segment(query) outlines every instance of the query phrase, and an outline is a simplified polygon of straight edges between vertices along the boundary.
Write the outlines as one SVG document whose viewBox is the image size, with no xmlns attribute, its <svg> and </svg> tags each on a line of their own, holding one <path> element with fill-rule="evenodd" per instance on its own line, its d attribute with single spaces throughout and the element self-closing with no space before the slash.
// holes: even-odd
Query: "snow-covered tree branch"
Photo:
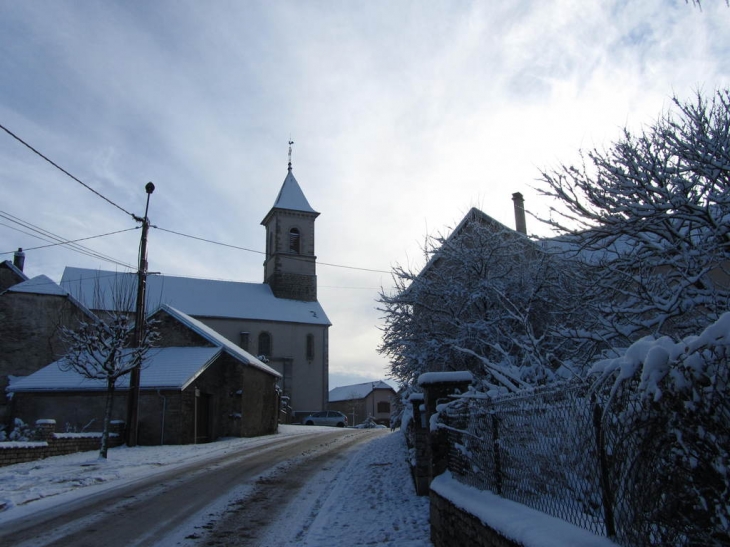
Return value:
<svg viewBox="0 0 730 547">
<path fill-rule="evenodd" d="M 562 260 L 544 252 L 540 245 L 498 223 L 480 212 L 472 209 L 465 222 L 449 237 L 438 236 L 431 239 L 426 250 L 430 263 L 418 274 L 397 267 L 392 274 L 397 290 L 389 295 L 382 292 L 379 299 L 385 322 L 381 352 L 391 358 L 391 376 L 404 383 L 411 383 L 423 372 L 443 370 L 471 370 L 489 389 L 514 391 L 522 387 L 551 381 L 557 368 L 572 369 L 576 348 L 569 339 L 555 335 L 561 331 L 557 327 L 570 318 L 570 302 L 575 300 L 570 289 L 572 269 L 564 267 Z"/>
<path fill-rule="evenodd" d="M 591 281 L 583 300 L 591 310 L 583 330 L 614 345 L 627 345 L 638 336 L 658 333 L 684 335 L 702 328 L 729 308 L 730 296 L 730 92 L 718 91 L 709 101 L 699 93 L 693 103 L 674 100 L 674 109 L 661 116 L 655 124 L 636 135 L 626 130 L 620 140 L 607 150 L 593 150 L 583 154 L 584 162 L 580 167 L 564 165 L 551 172 L 543 172 L 541 193 L 557 202 L 552 218 L 543 220 L 565 235 L 556 239 L 554 246 L 580 260 Z"/>
</svg>

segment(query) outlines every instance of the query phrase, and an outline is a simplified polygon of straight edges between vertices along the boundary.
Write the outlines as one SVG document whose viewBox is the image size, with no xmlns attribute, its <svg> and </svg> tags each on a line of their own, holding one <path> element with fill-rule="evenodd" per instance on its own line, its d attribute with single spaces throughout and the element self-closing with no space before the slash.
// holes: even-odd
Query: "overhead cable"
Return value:
<svg viewBox="0 0 730 547">
<path fill-rule="evenodd" d="M 49 243 L 48 245 L 44 245 L 33 247 L 24 247 L 23 250 L 26 251 L 36 250 L 61 245 L 67 245 L 84 241 L 108 236 L 139 229 L 141 228 L 138 226 L 134 227 L 98 235 L 82 238 L 54 243 Z M 0 223 L 2 225 L 25 233 L 34 237 L 39 237 L 28 232 L 24 232 L 6 224 Z M 6 252 L 0 252 L 0 254 L 10 254 L 16 251 L 8 251 Z"/>
<path fill-rule="evenodd" d="M 15 228 L 11 226 L 6 226 L 51 244 L 65 245 L 71 250 L 91 257 L 96 258 L 128 268 L 134 269 L 133 267 L 112 257 L 108 256 L 82 245 L 75 243 L 67 238 L 60 236 L 4 211 L 0 211 L 0 217 L 5 219 L 31 231 L 29 232 Z"/>
<path fill-rule="evenodd" d="M 137 219 L 136 216 L 112 201 L 73 175 L 50 159 L 2 125 L 0 123 L 0 128 L 29 149 L 52 165 L 71 178 L 86 188 L 112 205 L 133 218 Z"/>
<path fill-rule="evenodd" d="M 151 225 L 151 227 L 180 236 L 212 244 L 249 252 L 265 255 L 265 252 L 220 242 L 167 229 L 159 227 L 160 226 Z M 382 270 L 358 267 L 337 264 L 317 261 L 317 265 L 322 265 L 340 268 L 378 273 L 390 274 L 392 272 Z M 291 255 L 286 258 L 297 260 L 308 261 L 308 259 L 294 255 Z"/>
</svg>

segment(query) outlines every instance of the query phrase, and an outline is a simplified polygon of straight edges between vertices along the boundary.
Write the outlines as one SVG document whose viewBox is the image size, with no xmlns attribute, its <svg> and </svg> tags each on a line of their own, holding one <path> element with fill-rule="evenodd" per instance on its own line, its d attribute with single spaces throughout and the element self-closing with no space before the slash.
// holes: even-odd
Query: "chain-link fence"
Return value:
<svg viewBox="0 0 730 547">
<path fill-rule="evenodd" d="M 667 409 L 630 395 L 628 390 L 593 392 L 581 384 L 562 384 L 495 399 L 463 396 L 439 409 L 439 427 L 446 430 L 449 444 L 448 467 L 457 480 L 480 489 L 488 490 L 601 535 L 610 537 L 628 547 L 651 545 L 726 545 L 727 537 L 708 519 L 703 520 L 702 503 L 683 498 L 690 488 L 714 487 L 710 483 L 718 478 L 709 473 L 698 477 L 698 468 L 682 470 L 671 451 L 678 435 L 668 420 L 681 419 L 682 415 L 667 413 Z M 727 491 L 726 486 L 714 489 L 719 504 Z M 681 481 L 687 482 L 687 472 L 694 477 L 689 487 Z"/>
</svg>

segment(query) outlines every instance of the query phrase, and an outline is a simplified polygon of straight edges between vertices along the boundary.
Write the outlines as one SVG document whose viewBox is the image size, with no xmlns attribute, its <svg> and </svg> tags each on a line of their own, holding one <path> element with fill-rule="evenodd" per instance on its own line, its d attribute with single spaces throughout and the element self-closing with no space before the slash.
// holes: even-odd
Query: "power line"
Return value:
<svg viewBox="0 0 730 547">
<path fill-rule="evenodd" d="M 67 238 L 60 236 L 4 211 L 0 211 L 0 217 L 19 225 L 28 230 L 36 233 L 31 233 L 8 226 L 10 228 L 21 232 L 46 242 L 54 244 L 66 245 L 71 250 L 95 258 L 122 266 L 126 268 L 134 269 L 133 267 L 112 257 L 108 256 L 79 244 L 73 242 Z"/>
<path fill-rule="evenodd" d="M 159 226 L 152 225 L 150 226 L 159 230 L 177 235 L 184 237 L 217 245 L 244 251 L 261 254 L 265 254 L 264 252 L 242 247 L 224 243 L 219 242 L 208 239 L 187 234 L 159 227 Z"/>
<path fill-rule="evenodd" d="M 49 163 L 74 180 L 95 194 L 131 217 L 136 219 L 135 215 L 126 210 L 103 195 L 73 175 L 50 159 L 23 140 L 1 124 L 0 123 L 0 128 L 10 135 L 12 137 Z"/>
<path fill-rule="evenodd" d="M 33 147 L 1 124 L 0 128 L 23 145 L 68 176 L 92 192 L 126 214 L 139 221 L 139 217 L 128 211 L 100 193 L 70 173 Z M 178 235 L 212 244 L 259 254 L 265 254 L 264 252 L 211 240 L 204 238 L 178 232 L 156 226 L 151 226 L 157 229 Z M 390 274 L 390 271 L 350 266 L 324 262 L 318 262 L 319 265 L 369 272 Z M 131 267 L 108 257 L 104 259 L 126 267 Z M 56 244 L 70 244 L 74 241 L 60 242 Z M 293 256 L 289 258 L 299 259 Z M 306 259 L 299 258 L 301 261 Z M 41 237 L 33 236 L 42 239 Z"/>
<path fill-rule="evenodd" d="M 108 236 L 126 232 L 139 229 L 141 227 L 135 227 L 97 235 L 73 240 L 63 241 L 56 243 L 51 243 L 47 245 L 32 247 L 24 247 L 23 250 L 26 251 L 36 250 L 61 245 L 66 245 L 79 242 Z M 5 224 L 0 223 L 2 225 L 34 237 L 38 237 L 33 234 L 26 232 Z M 10 254 L 16 251 L 8 251 L 6 252 L 0 252 L 0 254 Z"/>
<path fill-rule="evenodd" d="M 371 272 L 376 273 L 381 273 L 390 274 L 393 272 L 382 270 L 365 268 L 342 265 L 318 261 L 317 264 L 322 265 L 333 267 L 363 271 Z"/>
<path fill-rule="evenodd" d="M 260 251 L 251 249 L 230 244 L 220 242 L 171 230 L 162 228 L 158 226 L 152 225 L 152 227 L 160 230 L 184 237 L 212 244 L 264 255 L 267 253 Z M 377 273 L 382 273 L 389 274 L 393 272 L 381 270 L 343 265 L 325 262 L 317 261 L 317 265 L 323 265 L 332 267 Z M 307 259 L 293 255 L 286 257 L 292 259 L 306 261 Z"/>
</svg>

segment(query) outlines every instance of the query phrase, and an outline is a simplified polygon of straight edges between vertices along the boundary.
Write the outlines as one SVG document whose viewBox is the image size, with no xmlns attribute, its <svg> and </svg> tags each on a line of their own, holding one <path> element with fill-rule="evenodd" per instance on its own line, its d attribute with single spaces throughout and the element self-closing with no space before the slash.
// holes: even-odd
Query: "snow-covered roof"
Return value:
<svg viewBox="0 0 730 547">
<path fill-rule="evenodd" d="M 441 383 L 454 383 L 473 382 L 473 376 L 471 372 L 467 371 L 449 371 L 445 372 L 432 372 L 422 373 L 418 378 L 416 383 L 420 386 Z"/>
<path fill-rule="evenodd" d="M 338 387 L 329 391 L 329 402 L 335 402 L 356 399 L 363 399 L 369 395 L 373 390 L 380 389 L 387 389 L 395 392 L 392 386 L 382 381 L 373 381 L 364 383 Z"/>
<path fill-rule="evenodd" d="M 222 347 L 167 347 L 152 349 L 146 358 L 140 377 L 140 389 L 183 389 L 208 367 L 222 351 Z M 89 380 L 73 370 L 65 371 L 58 366 L 65 361 L 61 359 L 26 377 L 14 381 L 7 389 L 12 392 L 47 391 L 106 391 L 106 380 Z M 117 380 L 116 389 L 129 389 L 129 374 Z"/>
<path fill-rule="evenodd" d="M 318 214 L 310 205 L 294 176 L 290 168 L 272 208 L 275 209 L 283 209 Z"/>
<path fill-rule="evenodd" d="M 269 285 L 261 283 L 250 283 L 158 275 L 149 275 L 147 279 L 147 309 L 154 309 L 165 304 L 172 306 L 190 316 L 228 318 L 267 321 L 278 321 L 327 326 L 331 324 L 319 302 L 306 302 L 275 297 Z M 115 287 L 122 287 L 136 295 L 137 274 L 133 273 L 123 273 L 82 268 L 66 267 L 60 284 L 89 308 L 109 310 L 114 308 Z M 130 311 L 136 300 L 129 298 Z"/>
<path fill-rule="evenodd" d="M 273 369 L 199 321 L 169 306 L 162 306 L 161 310 L 167 313 L 188 328 L 194 331 L 214 346 L 212 347 L 164 347 L 152 349 L 145 359 L 141 376 L 141 389 L 184 389 L 199 375 L 224 351 L 242 363 L 257 368 L 276 377 L 282 376 Z M 64 362 L 63 358 L 28 376 L 13 382 L 8 390 L 13 392 L 40 391 L 51 391 L 106 390 L 105 380 L 89 380 L 72 370 L 64 371 L 58 366 Z M 129 384 L 129 375 L 118 379 L 117 389 L 127 389 Z"/>
<path fill-rule="evenodd" d="M 215 331 L 206 325 L 182 312 L 168 305 L 164 305 L 161 309 L 204 338 L 213 344 L 219 347 L 245 364 L 252 366 L 278 377 L 282 376 L 278 372 Z"/>
<path fill-rule="evenodd" d="M 65 296 L 63 297 L 69 296 L 69 293 L 59 285 L 45 275 L 40 275 L 12 286 L 7 289 L 7 292 L 12 292 L 38 294 L 46 295 Z"/>
<path fill-rule="evenodd" d="M 60 296 L 66 298 L 82 311 L 83 313 L 92 318 L 96 317 L 84 304 L 80 302 L 70 294 L 65 289 L 45 275 L 40 275 L 9 287 L 4 293 L 21 293 L 41 295 Z"/>
</svg>

